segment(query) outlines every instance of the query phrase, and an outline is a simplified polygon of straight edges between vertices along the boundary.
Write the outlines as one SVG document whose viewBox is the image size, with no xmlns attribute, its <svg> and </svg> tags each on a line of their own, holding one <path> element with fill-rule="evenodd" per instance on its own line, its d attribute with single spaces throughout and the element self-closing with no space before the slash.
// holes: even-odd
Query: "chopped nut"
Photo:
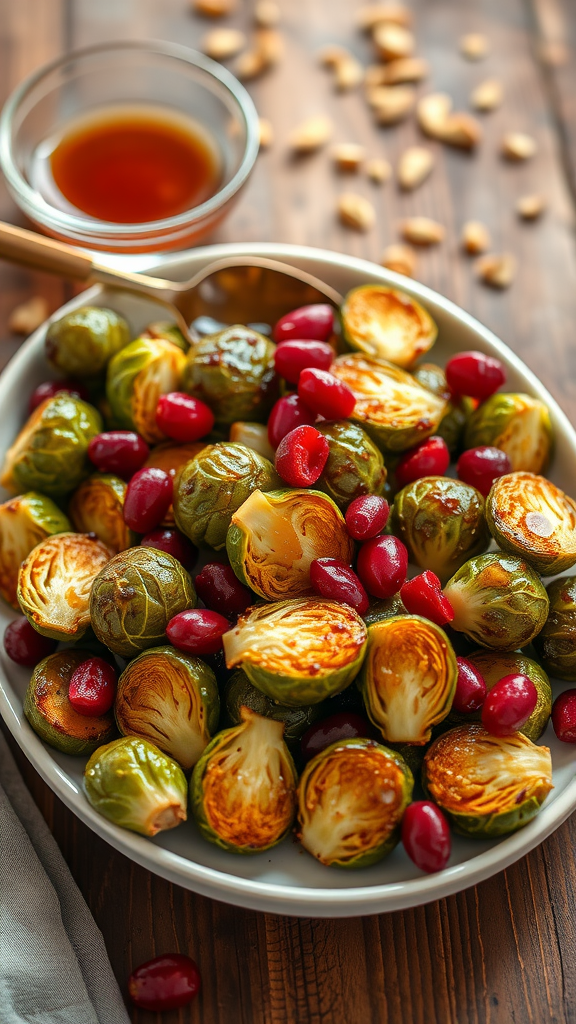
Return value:
<svg viewBox="0 0 576 1024">
<path fill-rule="evenodd" d="M 487 228 L 482 222 L 476 221 L 469 221 L 464 224 L 462 231 L 462 245 L 465 251 L 470 254 L 475 255 L 485 252 L 489 247 L 491 243 L 491 239 L 490 234 Z"/>
<path fill-rule="evenodd" d="M 374 226 L 376 218 L 375 210 L 371 202 L 362 196 L 352 193 L 345 193 L 339 196 L 337 209 L 341 222 L 345 225 L 360 231 L 366 231 Z"/>
<path fill-rule="evenodd" d="M 442 141 L 453 146 L 466 149 L 471 149 L 475 147 L 481 139 L 482 131 L 480 126 L 474 117 L 464 112 L 460 112 L 449 115 L 442 131 L 441 135 L 437 136 Z"/>
<path fill-rule="evenodd" d="M 406 190 L 410 190 L 414 189 L 423 182 L 430 173 L 433 167 L 434 161 L 434 156 L 432 152 L 424 147 L 414 146 L 406 150 L 401 157 L 399 163 L 397 171 L 398 180 L 401 187 Z"/>
<path fill-rule="evenodd" d="M 438 243 L 442 241 L 445 235 L 445 229 L 443 225 L 427 217 L 412 217 L 402 222 L 401 227 L 401 232 L 405 240 L 417 245 L 426 246 Z"/>
<path fill-rule="evenodd" d="M 236 6 L 236 0 L 193 0 L 191 5 L 194 13 L 207 17 L 215 18 L 227 16 L 233 12 Z"/>
<path fill-rule="evenodd" d="M 431 136 L 436 137 L 443 131 L 448 117 L 452 108 L 452 101 L 449 95 L 442 93 L 430 93 L 419 100 L 417 107 L 417 116 L 419 124 L 423 131 Z"/>
<path fill-rule="evenodd" d="M 305 153 L 314 151 L 327 143 L 332 135 L 333 127 L 331 120 L 324 115 L 318 115 L 308 119 L 302 123 L 294 130 L 289 138 L 289 146 L 295 151 L 299 153 Z"/>
<path fill-rule="evenodd" d="M 282 35 L 277 29 L 271 28 L 258 28 L 255 34 L 255 49 L 263 58 L 267 66 L 271 66 L 277 63 L 282 58 L 284 50 L 284 44 Z"/>
<path fill-rule="evenodd" d="M 269 148 L 273 143 L 274 135 L 273 127 L 270 121 L 265 118 L 259 118 L 259 136 L 260 148 L 263 149 Z"/>
<path fill-rule="evenodd" d="M 410 56 L 414 49 L 415 41 L 411 32 L 406 28 L 390 22 L 380 22 L 374 29 L 373 38 L 378 55 L 382 60 L 389 61 Z"/>
<path fill-rule="evenodd" d="M 479 277 L 487 284 L 495 288 L 505 288 L 510 285 L 515 275 L 516 269 L 516 259 L 511 253 L 503 253 L 501 254 L 490 254 L 480 257 L 476 264 L 476 269 Z"/>
<path fill-rule="evenodd" d="M 246 44 L 246 37 L 244 33 L 236 29 L 230 28 L 217 28 L 209 32 L 204 38 L 202 44 L 203 51 L 210 57 L 215 60 L 220 61 L 226 60 L 234 56 L 242 50 Z"/>
<path fill-rule="evenodd" d="M 473 148 L 479 141 L 481 137 L 481 128 L 477 121 L 470 115 L 466 113 L 452 113 L 452 100 L 447 94 L 439 93 L 433 93 L 420 99 L 417 108 L 417 115 L 420 126 L 425 133 L 439 140 L 461 148 Z"/>
<path fill-rule="evenodd" d="M 332 158 L 338 169 L 343 172 L 352 172 L 357 171 L 365 156 L 365 150 L 363 146 L 353 143 L 342 143 L 335 146 L 332 151 Z"/>
<path fill-rule="evenodd" d="M 373 84 L 382 84 L 393 85 L 411 82 L 416 82 L 425 78 L 429 73 L 429 65 L 427 61 L 421 58 L 415 57 L 404 57 L 392 61 L 382 67 L 381 66 L 382 76 L 381 82 Z"/>
<path fill-rule="evenodd" d="M 479 33 L 469 33 L 460 38 L 460 51 L 464 57 L 470 60 L 482 60 L 487 54 L 489 49 L 487 37 Z"/>
<path fill-rule="evenodd" d="M 516 211 L 521 218 L 527 220 L 533 220 L 538 218 L 543 212 L 546 206 L 546 202 L 543 196 L 539 194 L 532 194 L 520 197 L 517 202 L 516 207 Z"/>
<path fill-rule="evenodd" d="M 249 80 L 257 77 L 263 73 L 269 66 L 263 54 L 257 50 L 247 50 L 238 57 L 234 67 L 234 72 L 239 79 L 244 80 Z"/>
<path fill-rule="evenodd" d="M 254 14 L 254 18 L 257 25 L 261 27 L 267 28 L 276 26 L 280 20 L 280 10 L 275 0 L 258 0 L 255 7 Z"/>
<path fill-rule="evenodd" d="M 470 98 L 471 105 L 476 109 L 485 112 L 490 111 L 500 106 L 503 100 L 503 88 L 501 83 L 496 79 L 487 79 L 476 87 L 472 92 Z"/>
<path fill-rule="evenodd" d="M 370 91 L 368 98 L 370 104 L 374 111 L 376 121 L 381 124 L 392 124 L 401 120 L 409 114 L 414 107 L 416 98 L 415 90 L 409 86 L 397 86 L 393 87 L 381 86 Z"/>
<path fill-rule="evenodd" d="M 15 307 L 9 317 L 8 322 L 8 328 L 11 333 L 22 335 L 29 335 L 34 331 L 46 320 L 49 310 L 47 300 L 41 296 L 34 296 L 25 302 Z"/>
<path fill-rule="evenodd" d="M 329 44 L 321 49 L 318 53 L 318 59 L 320 64 L 328 68 L 336 67 L 337 64 L 350 56 L 350 51 L 344 47 L 337 44 Z"/>
<path fill-rule="evenodd" d="M 537 147 L 536 142 L 533 137 L 527 134 L 518 132 L 506 134 L 502 142 L 502 151 L 504 156 L 508 159 L 516 161 L 522 161 L 530 158 L 535 154 Z"/>
<path fill-rule="evenodd" d="M 414 250 L 400 242 L 389 246 L 383 251 L 380 261 L 381 265 L 388 269 L 406 276 L 413 277 L 415 272 L 417 260 Z"/>
<path fill-rule="evenodd" d="M 377 25 L 383 22 L 390 22 L 405 27 L 410 27 L 413 21 L 412 14 L 407 8 L 399 4 L 370 4 L 360 9 L 357 16 L 357 25 L 363 30 L 370 31 Z"/>
<path fill-rule="evenodd" d="M 351 55 L 338 62 L 335 66 L 335 81 L 337 89 L 344 91 L 355 87 L 363 81 L 364 71 L 362 65 Z"/>
<path fill-rule="evenodd" d="M 374 182 L 378 184 L 383 184 L 391 178 L 392 174 L 392 168 L 390 163 L 386 159 L 377 157 L 369 159 L 366 165 L 366 172 L 368 177 Z"/>
</svg>

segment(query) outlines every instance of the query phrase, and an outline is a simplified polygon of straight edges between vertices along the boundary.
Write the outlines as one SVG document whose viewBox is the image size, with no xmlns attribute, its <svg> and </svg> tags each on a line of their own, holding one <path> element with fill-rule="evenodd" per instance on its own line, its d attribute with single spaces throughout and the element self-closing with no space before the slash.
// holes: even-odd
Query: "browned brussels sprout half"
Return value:
<svg viewBox="0 0 576 1024">
<path fill-rule="evenodd" d="M 523 394 L 497 392 L 481 404 L 471 415 L 466 426 L 464 445 L 466 449 L 481 446 L 494 446 L 502 450 L 509 456 L 512 471 L 525 471 L 538 474 L 544 470 L 549 460 L 552 441 L 552 429 L 548 408 L 539 400 Z"/>
<path fill-rule="evenodd" d="M 549 584 L 547 589 L 550 605 L 548 617 L 541 631 L 534 640 L 534 645 L 544 667 L 550 674 L 559 679 L 574 682 L 576 681 L 576 576 L 557 578 Z"/>
<path fill-rule="evenodd" d="M 399 826 L 404 812 L 412 797 L 413 776 L 401 755 L 369 739 L 349 739 L 331 745 L 310 760 L 301 777 L 298 789 L 298 836 L 304 848 L 324 865 L 348 868 L 363 868 L 375 863 L 391 852 L 399 838 Z"/>
<path fill-rule="evenodd" d="M 110 359 L 130 342 L 130 331 L 128 323 L 121 315 L 110 309 L 93 306 L 85 306 L 70 312 L 60 319 L 51 323 L 46 334 L 45 346 L 48 362 L 63 374 L 75 377 L 96 377 L 104 371 Z"/>
<path fill-rule="evenodd" d="M 35 492 L 30 492 L 0 504 L 0 595 L 13 607 L 18 608 L 17 591 L 18 577 L 20 566 L 33 548 L 48 536 L 69 531 L 72 526 L 67 518 L 50 498 Z"/>
<path fill-rule="evenodd" d="M 576 502 L 544 477 L 525 472 L 515 472 L 496 479 L 486 501 L 486 515 L 490 531 L 500 548 L 524 558 L 535 570 L 543 575 L 551 575 L 565 571 L 576 563 Z"/>
<path fill-rule="evenodd" d="M 118 427 L 137 431 L 147 443 L 153 444 L 166 439 L 156 424 L 156 409 L 161 395 L 179 390 L 186 358 L 180 347 L 170 341 L 147 338 L 138 338 L 115 355 L 109 363 L 107 371 L 106 394 L 112 417 Z"/>
<path fill-rule="evenodd" d="M 416 360 L 431 348 L 437 336 L 437 326 L 423 306 L 406 293 L 383 285 L 369 284 L 352 289 L 346 296 L 340 311 L 343 337 L 350 347 L 373 357 L 387 360 L 405 369 L 410 369 Z"/>
<path fill-rule="evenodd" d="M 69 504 L 69 514 L 75 529 L 82 533 L 93 533 L 115 554 L 135 544 L 136 536 L 125 524 L 123 516 L 123 508 L 127 485 L 123 480 L 111 474 L 94 474 L 85 480 L 74 493 Z"/>
<path fill-rule="evenodd" d="M 76 668 L 90 657 L 90 651 L 71 649 L 49 655 L 35 667 L 24 699 L 24 713 L 33 729 L 43 740 L 56 749 L 66 754 L 77 755 L 89 754 L 102 744 L 110 741 L 115 733 L 114 720 L 111 712 L 95 718 L 79 714 L 73 707 L 68 698 L 69 683 Z"/>
<path fill-rule="evenodd" d="M 527 676 L 534 684 L 538 694 L 536 707 L 524 725 L 519 731 L 536 743 L 548 724 L 552 707 L 552 692 L 548 676 L 538 663 L 522 653 L 513 652 L 507 653 L 500 653 L 484 650 L 467 655 L 467 659 L 476 667 L 485 680 L 488 691 L 503 677 L 513 674 L 521 674 Z M 481 719 L 481 711 L 458 716 L 453 710 L 449 718 L 452 723 L 477 720 Z"/>
<path fill-rule="evenodd" d="M 553 786 L 550 749 L 537 745 L 521 733 L 500 737 L 489 734 L 478 724 L 459 726 L 440 736 L 431 746 L 424 759 L 423 778 L 425 789 L 448 817 L 457 832 L 473 837 L 494 838 L 516 831 L 534 818 Z"/>
<path fill-rule="evenodd" d="M 205 337 L 193 345 L 189 352 L 183 377 L 184 390 L 208 404 L 214 413 L 217 425 L 229 425 L 239 420 L 264 421 L 276 397 L 276 377 L 274 367 L 274 357 L 275 345 L 268 338 L 249 328 L 241 325 L 234 325 L 216 334 Z"/>
<path fill-rule="evenodd" d="M 382 495 L 386 478 L 386 472 L 382 455 L 376 446 L 361 427 L 348 421 L 336 421 L 332 422 L 320 422 L 317 428 L 327 439 L 329 446 L 328 460 L 316 487 L 326 492 L 341 509 L 345 510 L 356 497 L 368 494 Z"/>
</svg>

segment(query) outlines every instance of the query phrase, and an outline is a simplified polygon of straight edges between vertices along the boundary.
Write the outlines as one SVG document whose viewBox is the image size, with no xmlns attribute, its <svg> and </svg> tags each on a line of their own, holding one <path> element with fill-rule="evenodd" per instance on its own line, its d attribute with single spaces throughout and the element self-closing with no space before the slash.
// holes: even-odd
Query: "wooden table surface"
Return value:
<svg viewBox="0 0 576 1024">
<path fill-rule="evenodd" d="M 287 158 L 287 132 L 307 116 L 326 111 L 335 121 L 335 140 L 362 142 L 372 155 L 385 155 L 393 162 L 419 135 L 412 118 L 392 129 L 375 129 L 360 93 L 334 94 L 329 75 L 314 59 L 323 42 L 345 42 L 367 64 L 370 45 L 353 29 L 356 0 L 281 0 L 286 51 L 282 64 L 250 87 L 260 113 L 272 120 L 277 140 L 262 156 L 241 201 L 216 241 L 273 240 L 311 244 L 377 260 L 384 246 L 397 239 L 398 221 L 409 213 L 433 216 L 446 225 L 446 242 L 419 255 L 417 277 L 475 314 L 522 356 L 573 419 L 576 415 L 576 265 L 573 230 L 576 189 L 576 10 L 571 0 L 412 0 L 418 49 L 432 64 L 431 86 L 449 92 L 463 109 L 472 86 L 489 76 L 503 81 L 506 95 L 502 109 L 483 117 L 484 140 L 474 156 L 432 144 L 438 162 L 430 179 L 414 193 L 400 194 L 393 182 L 383 186 L 335 175 L 325 152 L 295 163 Z M 300 920 L 244 911 L 183 891 L 129 862 L 75 820 L 18 753 L 18 762 L 104 935 L 112 964 L 123 989 L 131 967 L 161 952 L 181 950 L 197 958 L 203 978 L 203 995 L 189 1008 L 162 1018 L 169 1024 L 507 1024 L 567 1024 L 576 1020 L 576 867 L 576 817 L 566 823 L 529 856 L 478 887 L 411 911 L 347 920 Z M 158 37 L 197 46 L 208 25 L 191 14 L 184 0 L 0 0 L 0 101 L 29 72 L 67 49 L 109 39 Z M 519 273 L 510 290 L 495 293 L 477 281 L 472 262 L 458 251 L 461 223 L 470 218 L 484 220 L 492 231 L 494 248 L 516 253 Z M 2 264 L 0 268 L 0 361 L 7 361 L 21 340 L 8 334 L 10 309 L 33 294 L 43 294 L 54 310 L 73 293 L 69 284 Z M 373 199 L 378 225 L 367 234 L 356 233 L 339 225 L 333 212 L 338 194 L 349 187 Z M 498 155 L 500 138 L 508 130 L 530 131 L 538 141 L 538 155 L 526 164 L 508 165 Z M 513 210 L 518 195 L 541 190 L 549 202 L 545 216 L 536 224 L 520 223 Z M 483 63 L 466 62 L 458 52 L 458 37 L 469 31 L 486 32 L 491 53 Z M 22 224 L 20 214 L 0 187 L 0 217 Z M 230 24 L 249 25 L 251 4 L 244 0 Z M 161 1018 L 134 1010 L 133 1021 L 148 1024 Z"/>
</svg>

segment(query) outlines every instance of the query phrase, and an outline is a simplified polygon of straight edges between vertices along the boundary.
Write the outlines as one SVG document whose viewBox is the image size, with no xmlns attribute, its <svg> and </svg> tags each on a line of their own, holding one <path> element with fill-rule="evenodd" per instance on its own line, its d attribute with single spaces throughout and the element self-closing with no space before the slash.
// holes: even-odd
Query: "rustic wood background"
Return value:
<svg viewBox="0 0 576 1024">
<path fill-rule="evenodd" d="M 414 0 L 418 50 L 432 62 L 431 84 L 452 94 L 462 110 L 473 85 L 491 75 L 502 79 L 507 95 L 502 109 L 483 117 L 486 136 L 476 156 L 436 147 L 437 167 L 427 183 L 411 195 L 334 174 L 326 153 L 295 163 L 287 158 L 285 140 L 289 130 L 307 115 L 325 111 L 335 120 L 337 140 L 364 142 L 371 155 L 386 155 L 394 164 L 401 151 L 419 137 L 412 119 L 393 129 L 375 129 L 359 93 L 337 95 L 313 56 L 324 42 L 344 42 L 367 62 L 369 45 L 352 27 L 359 0 L 281 0 L 286 53 L 281 65 L 250 87 L 261 114 L 272 120 L 277 140 L 260 158 L 246 193 L 217 240 L 278 240 L 322 246 L 378 260 L 383 247 L 396 239 L 399 218 L 412 213 L 431 215 L 447 225 L 447 241 L 420 256 L 417 277 L 470 310 L 520 353 L 570 415 L 576 414 L 576 264 L 573 229 L 576 188 L 576 10 L 572 0 Z M 17 751 L 19 764 L 105 937 L 111 961 L 123 989 L 131 967 L 161 952 L 181 950 L 197 958 L 203 977 L 203 994 L 189 1009 L 163 1017 L 166 1024 L 526 1024 L 576 1022 L 576 867 L 576 817 L 569 821 L 527 858 L 475 889 L 413 911 L 340 921 L 298 920 L 244 911 L 188 893 L 135 866 L 93 835 L 63 807 Z M 107 39 L 158 37 L 197 46 L 208 25 L 190 14 L 185 0 L 0 0 L 0 101 L 29 72 L 65 50 Z M 507 292 L 495 293 L 476 281 L 472 263 L 458 252 L 458 234 L 464 219 L 483 219 L 493 231 L 494 247 L 518 254 L 518 278 Z M 73 293 L 67 283 L 0 265 L 0 361 L 5 362 L 21 342 L 6 329 L 10 310 L 30 295 L 43 294 L 54 310 Z M 336 197 L 350 185 L 373 199 L 378 213 L 377 227 L 365 236 L 339 226 L 334 215 Z M 538 155 L 526 165 L 510 166 L 498 157 L 499 140 L 506 130 L 528 130 L 538 139 Z M 516 197 L 537 190 L 546 194 L 550 208 L 539 223 L 521 223 L 513 212 Z M 461 33 L 485 31 L 492 53 L 481 63 L 467 63 L 457 52 Z M 21 224 L 20 215 L 0 185 L 0 217 Z M 231 24 L 250 24 L 251 4 L 242 0 Z M 161 1018 L 134 1010 L 133 1022 L 150 1024 Z"/>
</svg>

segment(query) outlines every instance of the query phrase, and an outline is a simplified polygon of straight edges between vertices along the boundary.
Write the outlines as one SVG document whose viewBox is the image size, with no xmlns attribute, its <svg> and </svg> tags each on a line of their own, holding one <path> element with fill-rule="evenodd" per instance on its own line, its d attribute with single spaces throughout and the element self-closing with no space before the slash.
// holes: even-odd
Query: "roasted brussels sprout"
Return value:
<svg viewBox="0 0 576 1024">
<path fill-rule="evenodd" d="M 536 707 L 525 724 L 519 731 L 535 743 L 544 731 L 550 717 L 552 706 L 552 692 L 547 674 L 536 661 L 519 652 L 500 653 L 484 650 L 467 655 L 467 659 L 476 667 L 485 680 L 488 691 L 502 678 L 511 674 L 523 674 L 533 681 L 538 697 Z M 452 724 L 474 721 L 480 721 L 481 711 L 459 715 L 452 709 L 450 720 Z"/>
<path fill-rule="evenodd" d="M 443 734 L 432 745 L 424 758 L 423 777 L 425 789 L 448 817 L 457 833 L 480 838 L 495 838 L 515 831 L 527 824 L 538 812 L 552 786 L 552 768 L 549 748 L 535 744 L 521 733 L 500 737 L 489 734 L 478 724 L 459 726 Z"/>
<path fill-rule="evenodd" d="M 551 575 L 565 571 L 576 563 L 576 502 L 544 477 L 526 472 L 515 472 L 496 479 L 486 500 L 486 516 L 489 529 L 500 548 L 524 558 L 535 570 L 543 575 Z"/>
<path fill-rule="evenodd" d="M 197 545 L 207 545 L 217 550 L 225 547 L 227 531 L 233 514 L 254 490 L 268 491 L 281 486 L 281 481 L 271 462 L 253 450 L 238 444 L 224 442 L 207 446 L 195 457 L 183 467 L 176 481 L 174 496 L 174 515 L 177 527 Z"/>
<path fill-rule="evenodd" d="M 275 453 L 269 441 L 268 436 L 267 425 L 254 422 L 238 421 L 231 424 L 229 435 L 230 442 L 238 443 L 255 451 L 266 458 L 273 463 L 275 457 Z"/>
<path fill-rule="evenodd" d="M 418 366 L 414 371 L 414 376 L 419 383 L 438 396 L 448 402 L 447 408 L 434 434 L 443 438 L 451 454 L 455 454 L 459 450 L 464 430 L 469 416 L 474 409 L 473 399 L 463 397 L 457 400 L 451 396 L 444 370 L 432 363 L 425 363 Z"/>
<path fill-rule="evenodd" d="M 106 388 L 106 394 L 112 417 L 118 427 L 136 430 L 148 443 L 153 444 L 165 439 L 156 422 L 156 409 L 160 395 L 179 390 L 186 358 L 181 349 L 170 341 L 140 338 L 132 342 L 114 356 L 108 366 Z"/>
<path fill-rule="evenodd" d="M 15 608 L 19 607 L 17 597 L 18 574 L 21 564 L 35 546 L 48 536 L 69 531 L 71 527 L 68 519 L 50 498 L 35 492 L 27 492 L 0 505 L 0 595 Z"/>
<path fill-rule="evenodd" d="M 354 498 L 367 494 L 382 494 L 386 478 L 386 471 L 381 453 L 363 429 L 356 424 L 346 421 L 320 422 L 317 429 L 328 439 L 329 449 L 328 459 L 316 486 L 320 490 L 325 491 L 341 509 L 345 510 Z"/>
<path fill-rule="evenodd" d="M 136 535 L 126 526 L 123 516 L 123 508 L 127 485 L 123 480 L 111 474 L 93 474 L 82 483 L 73 494 L 69 506 L 69 514 L 75 529 L 81 533 L 93 533 L 109 548 L 112 554 L 122 551 L 136 543 Z"/>
<path fill-rule="evenodd" d="M 73 707 L 68 698 L 69 683 L 76 668 L 90 656 L 89 651 L 76 649 L 56 652 L 43 659 L 34 669 L 24 699 L 24 713 L 33 729 L 43 740 L 56 749 L 70 755 L 88 755 L 102 744 L 110 741 L 115 734 L 114 718 L 111 712 L 95 718 L 79 714 Z"/>
<path fill-rule="evenodd" d="M 152 467 L 161 468 L 171 476 L 174 482 L 181 468 L 198 455 L 206 446 L 206 442 L 194 442 L 179 444 L 172 441 L 168 441 L 155 446 L 144 464 L 145 468 Z M 172 527 L 175 523 L 173 507 L 171 504 L 161 525 Z"/>
<path fill-rule="evenodd" d="M 407 546 L 411 561 L 423 569 L 432 570 L 445 583 L 469 558 L 486 550 L 490 537 L 486 523 L 483 496 L 473 487 L 460 481 L 440 476 L 422 477 L 403 488 L 395 497 L 390 520 L 390 528 Z"/>
<path fill-rule="evenodd" d="M 190 346 L 188 341 L 179 327 L 174 323 L 167 321 L 159 321 L 149 324 L 141 334 L 140 337 L 145 338 L 150 338 L 158 340 L 165 340 L 177 345 L 186 354 L 189 350 Z"/>
<path fill-rule="evenodd" d="M 67 314 L 62 318 L 51 323 L 46 334 L 45 345 L 47 359 L 52 366 L 66 375 L 74 377 L 94 377 L 100 375 L 105 369 L 110 359 L 130 342 L 130 329 L 126 320 L 113 310 L 94 306 L 85 306 Z"/>
<path fill-rule="evenodd" d="M 332 744 L 309 761 L 302 774 L 298 788 L 298 836 L 305 849 L 325 865 L 349 868 L 364 868 L 382 859 L 395 847 L 399 837 L 399 824 L 412 796 L 413 778 L 410 769 L 399 754 L 369 739 L 350 739 Z"/>
<path fill-rule="evenodd" d="M 373 359 L 357 353 L 338 356 L 331 368 L 331 372 L 350 387 L 356 397 L 356 404 L 350 419 L 359 423 L 384 453 L 404 451 L 436 432 L 439 424 L 447 409 L 447 402 L 418 383 L 409 373 L 383 360 Z"/>
<path fill-rule="evenodd" d="M 102 430 L 102 421 L 97 409 L 68 393 L 62 392 L 42 403 L 33 412 L 12 446 L 6 454 L 0 483 L 10 491 L 36 490 L 55 498 L 62 497 L 71 491 L 89 474 L 91 467 L 87 455 L 89 441 Z"/>
<path fill-rule="evenodd" d="M 366 627 L 362 620 L 351 607 L 321 598 L 303 598 L 253 606 L 240 616 L 235 627 L 223 636 L 223 643 L 228 669 L 241 667 L 253 684 L 271 699 L 288 706 L 300 706 L 319 703 L 325 698 L 346 688 L 359 672 L 366 646 Z"/>
<path fill-rule="evenodd" d="M 246 854 L 263 851 L 279 843 L 290 830 L 295 814 L 297 776 L 291 756 L 283 739 L 284 725 L 280 722 L 260 715 L 242 706 L 240 724 L 218 734 L 207 747 L 194 769 L 191 786 L 191 806 L 203 838 L 229 851 Z"/>
<path fill-rule="evenodd" d="M 403 368 L 409 369 L 417 359 L 431 348 L 437 336 L 437 326 L 423 306 L 406 293 L 380 284 L 367 284 L 353 289 L 347 294 L 340 311 L 343 337 L 350 347 L 373 357 L 387 360 Z"/>
<path fill-rule="evenodd" d="M 542 629 L 548 613 L 548 596 L 537 574 L 520 558 L 499 552 L 494 552 L 472 558 L 459 569 L 444 588 L 444 595 L 450 602 L 455 614 L 451 627 L 481 646 L 497 650 L 510 651 L 526 646 Z"/>
<path fill-rule="evenodd" d="M 374 624 L 389 618 L 405 614 L 408 614 L 398 593 L 391 598 L 383 599 L 375 599 L 371 601 L 368 610 L 364 615 L 363 618 L 367 626 Z"/>
<path fill-rule="evenodd" d="M 277 381 L 274 368 L 274 357 L 275 345 L 268 338 L 245 326 L 233 325 L 216 334 L 205 337 L 191 347 L 189 352 L 183 376 L 183 389 L 205 402 L 213 411 L 217 425 L 229 425 L 238 420 L 264 421 L 275 399 L 277 391 Z"/>
<path fill-rule="evenodd" d="M 103 543 L 85 535 L 68 532 L 48 537 L 34 548 L 20 567 L 17 592 L 19 605 L 34 628 L 43 635 L 62 641 L 80 639 L 90 624 L 89 604 L 92 583 L 109 560 L 112 554 Z"/>
<path fill-rule="evenodd" d="M 284 739 L 288 745 L 297 742 L 308 728 L 322 714 L 321 705 L 306 705 L 299 707 L 284 706 L 272 700 L 251 683 L 244 671 L 240 669 L 232 673 L 225 685 L 223 698 L 228 720 L 234 725 L 239 725 L 242 721 L 241 710 L 243 706 L 260 715 L 271 718 L 284 724 Z"/>
<path fill-rule="evenodd" d="M 456 686 L 458 670 L 454 652 L 443 630 L 430 621 L 415 615 L 403 615 L 376 622 L 368 628 L 368 647 L 359 682 L 369 717 L 387 742 L 425 744 L 430 740 L 432 728 L 444 719 L 450 711 Z"/>
<path fill-rule="evenodd" d="M 93 630 L 99 640 L 115 653 L 127 657 L 132 657 L 141 651 L 161 644 L 165 639 L 165 628 L 171 618 L 179 612 L 196 605 L 196 596 L 190 577 L 179 561 L 170 554 L 151 547 L 134 547 L 115 555 L 95 578 L 90 595 L 90 617 Z"/>
<path fill-rule="evenodd" d="M 447 383 L 446 375 L 443 369 L 435 363 L 421 363 L 414 369 L 413 374 L 416 380 L 424 387 L 431 391 L 439 397 L 449 402 L 451 397 L 451 393 Z"/>
<path fill-rule="evenodd" d="M 550 603 L 548 617 L 541 631 L 534 640 L 535 649 L 547 672 L 559 679 L 569 681 L 576 681 L 576 575 L 555 579 L 546 588 Z"/>
<path fill-rule="evenodd" d="M 115 824 L 135 832 L 152 837 L 159 832 L 174 828 L 187 819 L 187 781 L 180 766 L 150 742 L 135 736 L 118 738 L 96 750 L 87 763 L 84 774 L 85 792 L 90 803 L 96 811 Z"/>
<path fill-rule="evenodd" d="M 353 554 L 353 542 L 347 532 L 343 516 L 332 499 L 319 491 L 308 489 L 282 489 L 264 494 L 259 490 L 254 491 L 233 515 L 227 535 L 226 546 L 231 565 L 240 581 L 266 600 L 273 601 L 313 593 L 310 581 L 310 564 L 317 557 L 336 557 L 349 564 Z"/>
<path fill-rule="evenodd" d="M 485 445 L 494 446 L 504 451 L 509 457 L 512 470 L 539 473 L 543 471 L 548 463 L 552 442 L 552 429 L 548 408 L 539 400 L 523 394 L 497 392 L 481 404 L 469 417 L 464 435 L 464 445 L 466 449 Z"/>
<path fill-rule="evenodd" d="M 130 661 L 119 679 L 115 705 L 116 722 L 122 735 L 134 735 L 153 743 L 179 763 L 184 770 L 189 770 L 197 761 L 218 726 L 219 700 L 217 683 L 212 669 L 198 658 L 187 655 L 170 646 L 162 646 L 144 652 Z"/>
</svg>

